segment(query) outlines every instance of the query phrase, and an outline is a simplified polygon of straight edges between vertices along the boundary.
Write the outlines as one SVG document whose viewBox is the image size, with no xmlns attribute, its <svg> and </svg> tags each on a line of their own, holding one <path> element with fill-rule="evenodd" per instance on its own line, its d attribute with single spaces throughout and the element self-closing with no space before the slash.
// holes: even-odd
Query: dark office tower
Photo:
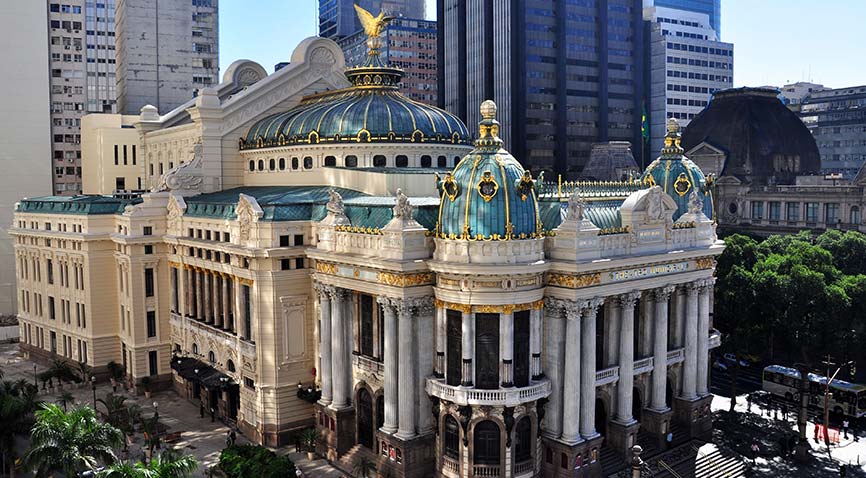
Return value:
<svg viewBox="0 0 866 478">
<path fill-rule="evenodd" d="M 721 39 L 720 21 L 721 19 L 721 0 L 651 0 L 647 3 L 651 5 L 695 12 L 707 14 L 709 17 L 711 26 L 716 33 L 719 39 Z"/>
<path fill-rule="evenodd" d="M 536 174 L 542 169 L 571 177 L 577 176 L 588 159 L 593 143 L 608 141 L 630 141 L 635 159 L 640 163 L 643 152 L 641 137 L 641 118 L 645 71 L 644 34 L 642 0 L 439 0 L 437 5 L 439 24 L 439 105 L 461 117 L 468 125 L 479 122 L 478 106 L 484 99 L 493 99 L 499 107 L 498 118 L 502 125 L 501 134 L 509 151 Z"/>
<path fill-rule="evenodd" d="M 420 19 L 425 19 L 425 0 L 319 0 L 319 36 L 336 40 L 346 37 L 362 29 L 353 6 L 354 2 L 376 16 L 382 10 L 393 16 Z"/>
</svg>

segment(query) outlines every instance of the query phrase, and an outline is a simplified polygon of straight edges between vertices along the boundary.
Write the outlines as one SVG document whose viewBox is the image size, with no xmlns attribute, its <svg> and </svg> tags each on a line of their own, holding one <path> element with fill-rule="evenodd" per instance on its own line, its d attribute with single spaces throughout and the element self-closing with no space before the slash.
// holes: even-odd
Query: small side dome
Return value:
<svg viewBox="0 0 866 478">
<path fill-rule="evenodd" d="M 688 212 L 691 192 L 696 191 L 703 204 L 703 212 L 708 218 L 713 218 L 713 210 L 711 188 L 711 182 L 696 164 L 683 155 L 684 151 L 680 143 L 680 128 L 676 119 L 670 118 L 667 123 L 667 132 L 664 146 L 661 151 L 661 156 L 651 163 L 643 173 L 641 180 L 646 187 L 659 186 L 678 204 L 678 209 L 673 215 L 673 221 Z"/>
<path fill-rule="evenodd" d="M 475 143 L 475 148 L 456 165 L 438 184 L 441 198 L 438 223 L 435 232 L 438 237 L 446 239 L 475 240 L 501 240 L 524 239 L 540 237 L 542 232 L 533 180 L 530 173 L 507 151 L 502 146 L 502 141 L 498 136 L 499 124 L 496 120 L 496 104 L 488 99 L 481 104 L 480 111 L 483 119 L 479 124 L 479 137 Z"/>
</svg>

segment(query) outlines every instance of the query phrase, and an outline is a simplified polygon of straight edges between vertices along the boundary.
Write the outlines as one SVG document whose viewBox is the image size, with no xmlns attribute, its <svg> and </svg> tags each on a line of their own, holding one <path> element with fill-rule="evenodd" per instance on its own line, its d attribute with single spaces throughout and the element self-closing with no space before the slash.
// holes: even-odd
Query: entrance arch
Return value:
<svg viewBox="0 0 866 478">
<path fill-rule="evenodd" d="M 371 394 L 365 388 L 361 388 L 358 393 L 357 408 L 357 425 L 358 443 L 368 448 L 373 449 L 373 444 L 374 425 L 373 418 L 373 406 Z"/>
<path fill-rule="evenodd" d="M 603 436 L 607 436 L 608 415 L 606 407 L 605 401 L 600 398 L 596 398 L 595 411 L 595 428 L 597 432 Z"/>
</svg>

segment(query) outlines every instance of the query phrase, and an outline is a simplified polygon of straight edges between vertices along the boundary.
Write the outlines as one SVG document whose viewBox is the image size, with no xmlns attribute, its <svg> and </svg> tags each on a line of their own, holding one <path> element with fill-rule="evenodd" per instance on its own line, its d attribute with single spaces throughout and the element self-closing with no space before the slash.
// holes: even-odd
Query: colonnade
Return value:
<svg viewBox="0 0 866 478">
<path fill-rule="evenodd" d="M 434 424 L 430 414 L 418 409 L 427 405 L 423 379 L 433 371 L 432 345 L 424 358 L 425 343 L 433 333 L 425 331 L 425 316 L 432 312 L 430 301 L 419 299 L 398 299 L 379 296 L 376 301 L 383 310 L 384 322 L 383 336 L 384 340 L 384 418 L 381 430 L 403 440 L 410 439 L 433 428 Z M 351 341 L 353 314 L 351 291 L 317 282 L 315 286 L 318 295 L 320 324 L 320 376 L 322 395 L 319 403 L 334 410 L 342 410 L 351 406 L 352 382 Z"/>
<path fill-rule="evenodd" d="M 635 361 L 646 357 L 635 357 L 635 309 L 642 296 L 641 292 L 634 291 L 614 296 L 581 300 L 545 299 L 547 320 L 545 372 L 551 381 L 552 391 L 547 408 L 545 435 L 571 445 L 599 436 L 595 428 L 596 386 L 596 319 L 602 305 L 608 303 L 609 311 L 607 318 L 618 332 L 608 344 L 618 348 L 618 376 L 614 421 L 626 425 L 636 422 L 632 414 Z M 660 412 L 670 410 L 666 403 L 667 369 L 669 347 L 668 332 L 669 301 L 677 287 L 685 290 L 684 329 L 685 340 L 681 398 L 692 401 L 708 394 L 707 371 L 709 347 L 709 300 L 713 279 L 702 279 L 691 283 L 666 286 L 644 291 L 642 305 L 652 307 L 642 318 L 651 320 L 650 329 L 641 328 L 652 337 L 651 358 L 652 373 L 648 409 Z"/>
<path fill-rule="evenodd" d="M 234 334 L 240 334 L 243 339 L 251 340 L 251 333 L 249 321 L 250 296 L 248 280 L 220 272 L 187 265 L 172 267 L 171 280 L 171 303 L 176 313 Z"/>
</svg>

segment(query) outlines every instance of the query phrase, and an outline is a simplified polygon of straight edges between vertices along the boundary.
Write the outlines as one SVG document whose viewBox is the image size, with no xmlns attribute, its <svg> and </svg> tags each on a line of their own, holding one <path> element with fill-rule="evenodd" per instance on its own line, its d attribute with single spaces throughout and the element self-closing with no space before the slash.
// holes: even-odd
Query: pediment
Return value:
<svg viewBox="0 0 866 478">
<path fill-rule="evenodd" d="M 713 155 L 717 155 L 726 156 L 726 152 L 718 148 L 707 142 L 702 142 L 697 145 L 685 153 L 686 157 L 699 156 Z"/>
</svg>

